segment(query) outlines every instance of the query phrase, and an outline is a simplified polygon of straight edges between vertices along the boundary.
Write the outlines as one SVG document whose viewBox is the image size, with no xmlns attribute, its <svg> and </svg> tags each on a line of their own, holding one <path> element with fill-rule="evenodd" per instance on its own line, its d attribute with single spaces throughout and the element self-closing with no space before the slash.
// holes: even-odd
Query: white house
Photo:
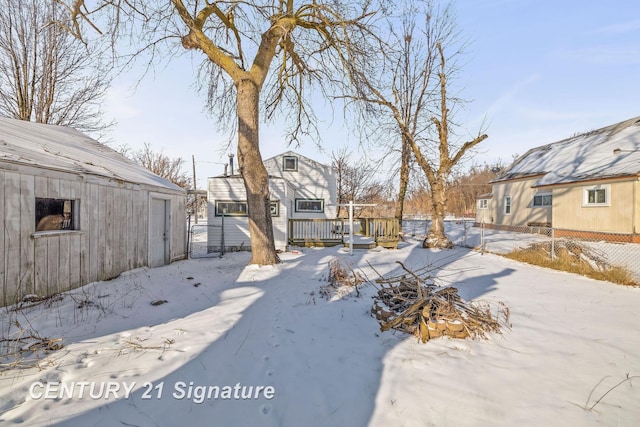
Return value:
<svg viewBox="0 0 640 427">
<path fill-rule="evenodd" d="M 640 132 L 640 116 L 613 125 L 530 150 L 519 158 L 501 175 L 492 181 L 492 193 L 478 197 L 477 220 L 493 227 L 552 226 L 556 231 L 556 236 L 570 235 L 619 241 L 640 242 Z"/>
<path fill-rule="evenodd" d="M 47 296 L 92 282 L 112 278 L 127 270 L 145 266 L 159 266 L 186 257 L 185 191 L 130 161 L 112 149 L 72 129 L 5 118 L 0 118 L 0 224 L 4 225 L 0 231 L 0 302 L 4 305 L 15 303 L 28 294 Z"/>
<path fill-rule="evenodd" d="M 271 197 L 271 208 L 276 249 L 285 251 L 289 240 L 289 219 L 324 219 L 335 218 L 337 194 L 336 177 L 331 167 L 317 162 L 292 151 L 264 160 L 269 177 L 269 186 Z M 208 219 L 209 229 L 207 246 L 209 251 L 218 251 L 223 246 L 228 250 L 250 250 L 250 242 L 246 194 L 242 177 L 231 170 L 229 174 L 209 178 L 208 187 Z M 222 235 L 222 226 L 224 222 L 224 235 Z"/>
</svg>

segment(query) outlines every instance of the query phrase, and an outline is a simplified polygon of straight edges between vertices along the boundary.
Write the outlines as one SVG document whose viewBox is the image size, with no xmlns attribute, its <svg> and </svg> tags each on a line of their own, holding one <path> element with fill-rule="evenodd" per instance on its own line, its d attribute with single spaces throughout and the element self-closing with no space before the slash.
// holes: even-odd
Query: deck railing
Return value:
<svg viewBox="0 0 640 427">
<path fill-rule="evenodd" d="M 343 242 L 344 234 L 344 220 L 340 219 L 289 219 L 289 242 L 292 244 L 300 244 L 305 245 L 313 244 L 317 245 L 328 244 L 339 244 Z"/>
<path fill-rule="evenodd" d="M 332 245 L 344 243 L 344 235 L 350 233 L 348 220 L 344 219 L 289 219 L 289 243 L 296 245 Z M 359 218 L 354 220 L 354 234 L 358 234 L 373 238 L 378 245 L 389 247 L 396 247 L 399 240 L 400 223 L 394 218 Z"/>
</svg>

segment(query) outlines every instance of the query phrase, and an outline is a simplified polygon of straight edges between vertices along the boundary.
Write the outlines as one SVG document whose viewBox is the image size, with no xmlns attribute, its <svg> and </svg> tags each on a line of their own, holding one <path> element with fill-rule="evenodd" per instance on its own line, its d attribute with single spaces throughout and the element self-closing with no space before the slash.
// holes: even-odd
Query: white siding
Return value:
<svg viewBox="0 0 640 427">
<path fill-rule="evenodd" d="M 294 200 L 293 208 L 289 218 L 335 218 L 336 214 L 337 187 L 335 175 L 330 167 L 317 162 L 291 151 L 279 155 L 265 160 L 265 166 L 270 175 L 283 178 L 289 183 L 294 190 L 294 194 L 289 197 Z M 318 213 L 295 212 L 295 199 L 322 199 L 324 202 L 324 212 Z M 294 156 L 298 158 L 298 171 L 283 171 L 283 158 L 286 156 Z"/>
<path fill-rule="evenodd" d="M 207 244 L 209 252 L 219 251 L 222 244 L 222 226 L 224 220 L 224 248 L 229 251 L 250 249 L 250 236 L 247 216 L 225 216 L 223 220 L 222 216 L 216 216 L 216 201 L 246 201 L 246 193 L 241 176 L 229 176 L 209 178 L 208 211 L 208 229 Z M 271 179 L 270 184 L 271 200 L 278 200 L 280 204 L 279 216 L 272 217 L 276 250 L 286 250 L 287 244 L 287 204 L 286 183 L 281 179 Z"/>
</svg>

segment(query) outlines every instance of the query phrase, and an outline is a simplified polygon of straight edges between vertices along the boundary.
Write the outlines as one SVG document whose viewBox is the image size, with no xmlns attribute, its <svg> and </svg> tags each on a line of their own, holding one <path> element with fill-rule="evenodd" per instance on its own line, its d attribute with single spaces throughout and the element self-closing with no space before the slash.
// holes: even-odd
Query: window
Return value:
<svg viewBox="0 0 640 427">
<path fill-rule="evenodd" d="M 35 209 L 35 217 L 36 231 L 67 230 L 77 230 L 79 225 L 77 214 L 77 201 L 69 199 L 36 198 Z"/>
<path fill-rule="evenodd" d="M 270 201 L 270 208 L 271 216 L 274 217 L 278 217 L 279 215 L 279 210 L 280 202 L 276 200 L 277 201 Z"/>
<path fill-rule="evenodd" d="M 605 206 L 609 205 L 609 197 L 610 187 L 608 186 L 599 185 L 597 186 L 589 187 L 584 189 L 584 193 L 583 206 Z"/>
<path fill-rule="evenodd" d="M 323 213 L 324 211 L 324 199 L 296 199 L 295 202 L 296 203 L 295 210 L 297 212 L 302 212 Z"/>
<path fill-rule="evenodd" d="M 248 216 L 248 206 L 246 201 L 216 201 L 215 210 L 215 216 L 222 216 L 223 214 L 226 216 Z M 275 217 L 279 216 L 279 205 L 280 201 L 270 201 L 270 208 L 271 216 Z"/>
<path fill-rule="evenodd" d="M 478 204 L 478 208 L 481 209 L 488 209 L 488 199 L 480 199 Z"/>
<path fill-rule="evenodd" d="M 511 197 L 509 196 L 505 196 L 504 199 L 504 212 L 506 215 L 510 215 L 511 213 Z"/>
<path fill-rule="evenodd" d="M 248 207 L 246 201 L 216 201 L 215 208 L 215 216 L 248 216 Z"/>
<path fill-rule="evenodd" d="M 298 157 L 294 156 L 283 156 L 283 171 L 298 171 Z"/>
<path fill-rule="evenodd" d="M 537 194 L 539 195 L 534 195 L 533 202 L 533 206 L 536 207 L 548 207 L 552 206 L 552 195 L 550 194 Z"/>
</svg>

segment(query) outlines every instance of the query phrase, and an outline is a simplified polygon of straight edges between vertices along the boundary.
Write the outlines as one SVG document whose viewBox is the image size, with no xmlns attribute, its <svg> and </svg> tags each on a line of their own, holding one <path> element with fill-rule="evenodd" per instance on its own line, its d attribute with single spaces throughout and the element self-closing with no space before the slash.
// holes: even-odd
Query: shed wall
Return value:
<svg viewBox="0 0 640 427">
<path fill-rule="evenodd" d="M 4 224 L 0 234 L 0 303 L 7 305 L 15 303 L 28 294 L 48 295 L 78 287 L 91 282 L 112 278 L 125 271 L 148 265 L 148 189 L 140 185 L 61 172 L 40 170 L 36 168 L 0 164 L 0 223 Z M 35 198 L 76 199 L 79 219 L 79 230 L 36 232 L 35 215 Z M 170 191 L 172 224 L 171 241 L 171 261 L 186 257 L 186 228 L 184 222 L 184 195 Z"/>
</svg>

